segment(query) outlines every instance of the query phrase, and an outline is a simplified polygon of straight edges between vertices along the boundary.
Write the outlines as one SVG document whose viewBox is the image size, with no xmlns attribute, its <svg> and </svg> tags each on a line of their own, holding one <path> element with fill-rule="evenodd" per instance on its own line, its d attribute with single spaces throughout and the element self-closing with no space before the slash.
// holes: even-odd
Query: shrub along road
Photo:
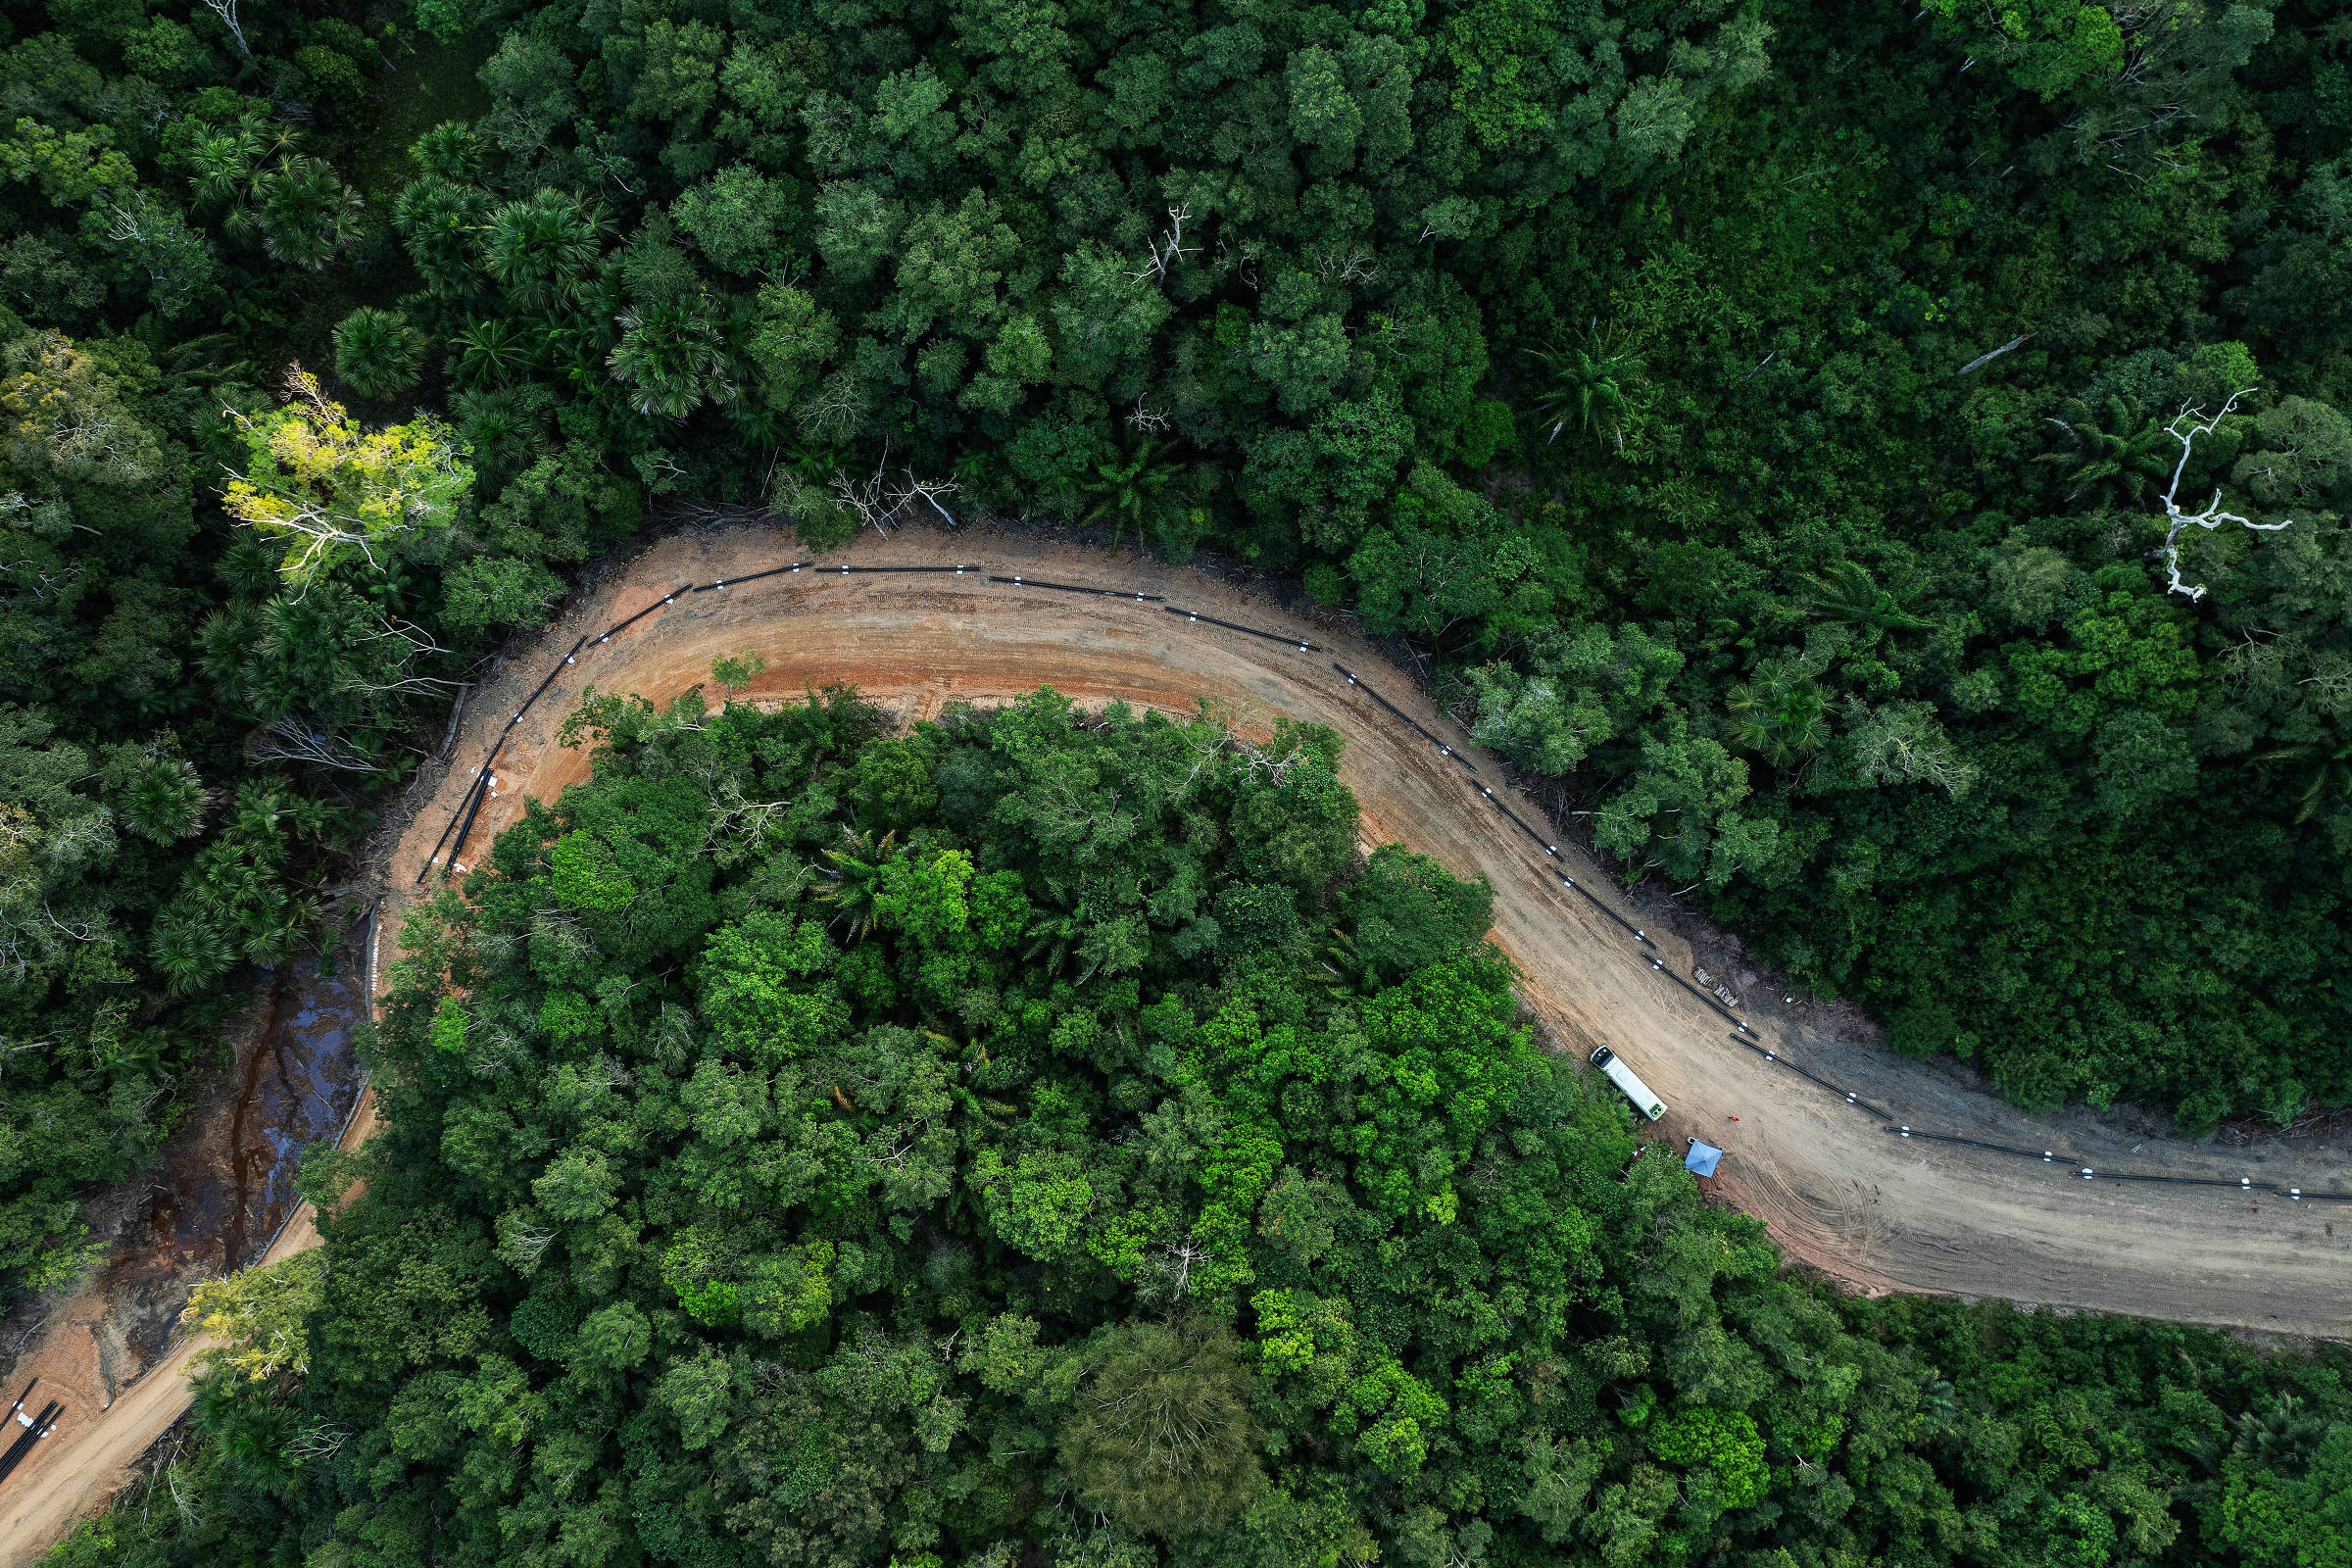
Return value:
<svg viewBox="0 0 2352 1568">
<path fill-rule="evenodd" d="M 664 701 L 710 677 L 712 662 L 751 651 L 767 662 L 744 697 L 789 701 L 826 682 L 850 682 L 907 720 L 935 715 L 951 700 L 989 703 L 1050 684 L 1087 706 L 1121 701 L 1184 712 L 1209 698 L 1248 732 L 1282 714 L 1322 721 L 1348 738 L 1341 773 L 1360 803 L 1365 844 L 1397 841 L 1495 886 L 1495 940 L 1522 969 L 1522 996 L 1564 1051 L 1611 1045 L 1670 1105 L 1657 1129 L 1677 1152 L 1693 1133 L 1731 1150 L 1715 1189 L 1759 1219 L 1790 1257 L 1857 1289 L 1933 1291 L 2323 1337 L 2352 1333 L 2352 1204 L 2294 1203 L 2268 1194 L 2081 1180 L 2075 1168 L 1892 1136 L 1876 1120 L 1734 1041 L 1724 1020 L 1667 975 L 1616 921 L 1559 884 L 1562 870 L 1630 914 L 1605 874 L 1567 843 L 1557 869 L 1479 793 L 1487 786 L 1531 824 L 1543 818 L 1474 747 L 1475 777 L 1351 684 L 1334 662 L 1354 670 L 1430 733 L 1461 738 L 1379 654 L 1192 570 L 1023 537 L 911 528 L 827 557 L 828 566 L 965 563 L 981 568 L 965 577 L 801 572 L 675 599 L 563 669 L 509 737 L 460 860 L 468 863 L 532 797 L 551 801 L 586 773 L 586 754 L 557 745 L 557 731 L 586 686 Z M 2132 1169 L 2338 1190 L 2352 1189 L 2352 1156 L 2315 1142 L 2239 1153 L 2128 1132 L 2093 1116 L 2029 1117 L 1949 1072 L 1838 1039 L 1757 997 L 1741 1011 L 1767 1044 L 1913 1124 L 2015 1146 L 2058 1149 L 2100 1170 Z M 477 762 L 565 650 L 691 583 L 738 579 L 799 558 L 788 530 L 743 526 L 671 536 L 612 572 L 475 693 L 446 769 L 428 769 L 384 840 L 385 929 L 467 797 Z M 115 1491 L 129 1461 L 185 1407 L 175 1389 L 182 1357 L 172 1357 L 112 1407 L 62 1425 L 0 1495 L 0 1568 L 27 1562 Z M 989 574 L 1102 585 L 1322 646 L 1313 654 L 1167 612 L 1159 603 L 994 583 Z M 1666 968 L 1689 974 L 1691 950 L 1672 931 L 1644 924 Z M 317 1238 L 302 1214 L 271 1255 Z M 373 1123 L 364 1104 L 353 1139 Z"/>
</svg>

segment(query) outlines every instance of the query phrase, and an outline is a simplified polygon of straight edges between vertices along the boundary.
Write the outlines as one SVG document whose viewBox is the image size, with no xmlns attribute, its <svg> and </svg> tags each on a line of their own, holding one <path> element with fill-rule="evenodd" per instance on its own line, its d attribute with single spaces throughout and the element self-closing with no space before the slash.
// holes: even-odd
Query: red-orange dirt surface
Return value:
<svg viewBox="0 0 2352 1568">
<path fill-rule="evenodd" d="M 606 644 L 586 646 L 513 729 L 460 860 L 471 865 L 530 797 L 551 801 L 587 772 L 586 755 L 556 745 L 555 733 L 587 685 L 664 701 L 710 678 L 713 661 L 749 651 L 767 661 L 747 698 L 795 701 L 809 687 L 844 681 L 911 721 L 954 702 L 996 703 L 1048 684 L 1089 706 L 1118 701 L 1189 713 L 1205 697 L 1238 714 L 1317 719 L 1347 738 L 1342 773 L 1362 807 L 1365 843 L 1400 842 L 1495 886 L 1495 940 L 1522 969 L 1522 996 L 1563 1050 L 1610 1045 L 1671 1106 L 1655 1130 L 1678 1150 L 1690 1134 L 1729 1149 L 1715 1191 L 1763 1222 L 1788 1256 L 1857 1290 L 1940 1292 L 2313 1336 L 2352 1333 L 2352 1207 L 2212 1190 L 2082 1180 L 2066 1161 L 2048 1164 L 1907 1139 L 1733 1041 L 1727 1023 L 1667 977 L 1622 928 L 1558 883 L 1563 870 L 1632 913 L 1591 859 L 1564 842 L 1557 869 L 1480 792 L 1484 786 L 1541 831 L 1541 810 L 1501 783 L 1500 770 L 1370 647 L 1194 570 L 1016 534 L 909 528 L 827 555 L 827 566 L 965 563 L 980 569 L 961 578 L 802 572 L 692 595 L 687 585 L 742 577 L 801 558 L 787 528 L 735 525 L 672 535 L 610 573 L 474 693 L 447 767 L 427 769 L 388 841 L 382 921 L 387 968 L 399 911 L 492 742 L 574 640 L 677 595 Z M 2333 1141 L 2229 1151 L 2129 1131 L 2092 1115 L 2027 1116 L 1950 1071 L 1838 1039 L 1765 997 L 1746 996 L 1740 1012 L 1768 1045 L 1921 1127 L 2073 1154 L 2096 1170 L 2132 1169 L 2352 1190 L 2352 1157 Z M 105 1412 L 60 1433 L 0 1491 L 0 1568 L 26 1563 L 120 1485 L 124 1466 L 184 1407 L 176 1365 L 163 1365 Z M 998 584 L 988 573 L 1109 587 L 1324 646 L 1310 654 L 1165 612 L 1161 604 Z M 1476 778 L 1349 685 L 1335 660 L 1474 760 Z M 1647 926 L 1666 967 L 1690 974 L 1692 950 L 1673 931 Z M 313 1236 L 301 1215 L 271 1255 Z"/>
</svg>

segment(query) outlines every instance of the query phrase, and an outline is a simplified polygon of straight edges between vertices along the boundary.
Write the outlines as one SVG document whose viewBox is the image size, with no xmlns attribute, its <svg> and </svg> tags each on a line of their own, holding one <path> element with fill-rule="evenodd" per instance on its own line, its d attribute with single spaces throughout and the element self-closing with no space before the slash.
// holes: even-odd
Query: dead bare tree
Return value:
<svg viewBox="0 0 2352 1568">
<path fill-rule="evenodd" d="M 1166 1250 L 1170 1261 L 1174 1292 L 1181 1297 L 1189 1292 L 1190 1273 L 1195 1264 L 1213 1260 L 1213 1253 L 1189 1239 Z"/>
<path fill-rule="evenodd" d="M 731 864 L 763 846 L 769 830 L 793 805 L 791 797 L 762 802 L 748 799 L 738 782 L 731 777 L 724 780 L 711 801 L 711 813 L 706 828 L 703 852 L 713 854 L 721 865 Z"/>
<path fill-rule="evenodd" d="M 1245 241 L 1239 248 L 1229 247 L 1224 239 L 1220 237 L 1217 262 L 1212 265 L 1223 270 L 1229 271 L 1253 292 L 1259 292 L 1260 286 L 1254 270 L 1259 257 L 1251 242 Z"/>
<path fill-rule="evenodd" d="M 857 514 L 862 524 L 871 526 L 887 539 L 889 527 L 918 501 L 928 504 L 952 529 L 958 526 L 956 518 L 940 504 L 941 498 L 957 493 L 960 484 L 952 480 L 919 477 L 910 466 L 903 469 L 904 483 L 887 477 L 888 442 L 872 477 L 858 481 L 845 474 L 835 474 L 831 485 L 840 501 Z"/>
<path fill-rule="evenodd" d="M 501 1217 L 496 1227 L 498 1233 L 497 1255 L 526 1277 L 533 1272 L 556 1238 L 556 1230 L 528 1210 L 518 1210 Z"/>
<path fill-rule="evenodd" d="M 2181 449 L 2162 503 L 2170 527 L 2160 552 L 2168 568 L 2168 592 L 2181 592 L 2194 602 L 2207 592 L 2205 584 L 2185 585 L 2180 570 L 2180 540 L 2184 528 L 2192 523 L 2209 532 L 2232 521 L 2252 531 L 2277 531 L 2291 526 L 2292 518 L 2274 523 L 2258 523 L 2241 515 L 2221 510 L 2222 490 L 2218 485 L 2205 508 L 2195 514 L 2182 513 L 2178 503 L 2178 492 L 2196 438 L 2213 432 L 2252 387 L 2232 391 L 2219 412 L 2207 418 L 2202 410 L 2185 404 L 2166 430 L 2180 443 Z"/>
<path fill-rule="evenodd" d="M 172 1464 L 166 1467 L 165 1479 L 175 1509 L 184 1527 L 193 1528 L 201 1519 L 201 1508 L 191 1488 L 183 1492 L 181 1471 L 178 1465 Z"/>
<path fill-rule="evenodd" d="M 582 1068 L 580 1078 L 583 1085 L 601 1089 L 627 1088 L 634 1080 L 632 1070 L 609 1054 L 600 1054 Z"/>
<path fill-rule="evenodd" d="M 6 1066 L 9 1057 L 31 1052 L 48 1052 L 54 1048 L 56 1042 L 51 1039 L 17 1041 L 5 1036 L 0 1036 L 0 1076 L 5 1076 Z M 35 1056 L 34 1064 L 39 1066 L 41 1058 Z"/>
<path fill-rule="evenodd" d="M 801 428 L 811 440 L 824 443 L 845 439 L 863 419 L 869 405 L 864 381 L 846 367 L 827 377 L 804 404 L 798 419 Z"/>
<path fill-rule="evenodd" d="M 238 0 L 203 0 L 204 5 L 215 14 L 228 29 L 241 54 L 247 58 L 251 59 L 251 50 L 242 32 L 238 15 Z"/>
<path fill-rule="evenodd" d="M 259 761 L 279 760 L 310 762 L 341 771 L 375 773 L 384 771 L 351 745 L 321 729 L 311 728 L 289 714 L 255 735 L 248 748 L 249 759 Z"/>
<path fill-rule="evenodd" d="M 2352 707 L 2352 662 L 2334 654 L 2322 654 L 2315 659 L 2313 664 L 2314 673 L 2297 682 L 2297 686 L 2313 688 L 2318 702 L 2331 712 L 2340 713 Z"/>
<path fill-rule="evenodd" d="M 1235 744 L 1252 771 L 1262 771 L 1277 789 L 1287 788 L 1293 773 L 1306 759 L 1306 750 L 1296 736 L 1278 737 L 1274 744 L 1261 747 L 1245 736 L 1236 735 Z"/>
<path fill-rule="evenodd" d="M 11 581 L 19 585 L 37 603 L 44 603 L 63 596 L 78 584 L 83 574 L 78 563 L 62 569 L 55 569 L 34 558 L 29 556 L 0 568 Z"/>
<path fill-rule="evenodd" d="M 2036 334 L 2027 333 L 2016 337 L 1970 362 L 1953 374 L 1956 378 L 1968 375 L 2007 354 L 2016 350 Z"/>
<path fill-rule="evenodd" d="M 379 614 L 375 618 L 370 641 L 384 652 L 377 668 L 383 679 L 369 679 L 358 672 L 346 672 L 338 683 L 338 689 L 345 692 L 381 693 L 410 691 L 452 692 L 465 683 L 450 679 L 413 674 L 408 671 L 408 662 L 423 654 L 445 654 L 450 652 L 428 633 L 413 623 Z"/>
<path fill-rule="evenodd" d="M 353 1429 L 334 1423 L 317 1421 L 300 1431 L 288 1444 L 285 1450 L 288 1457 L 300 1460 L 323 1460 L 332 1457 L 353 1435 Z"/>
<path fill-rule="evenodd" d="M 1345 247 L 1333 246 L 1324 248 L 1316 260 L 1317 274 L 1326 280 L 1346 284 L 1374 282 L 1379 274 L 1375 253 L 1369 248 L 1360 244 L 1351 244 Z"/>
<path fill-rule="evenodd" d="M 920 1145 L 931 1126 L 930 1118 L 924 1118 L 911 1133 L 906 1131 L 908 1123 L 901 1123 L 889 1128 L 878 1129 L 868 1137 L 864 1159 L 869 1164 L 903 1171 L 906 1159 Z"/>
<path fill-rule="evenodd" d="M 1136 281 L 1152 281 L 1155 287 L 1163 287 L 1170 267 L 1179 263 L 1185 255 L 1200 253 L 1201 248 L 1196 245 L 1188 247 L 1182 244 L 1183 225 L 1189 219 L 1189 204 L 1167 209 L 1172 226 L 1148 248 L 1148 261 L 1144 267 L 1129 274 Z"/>
</svg>

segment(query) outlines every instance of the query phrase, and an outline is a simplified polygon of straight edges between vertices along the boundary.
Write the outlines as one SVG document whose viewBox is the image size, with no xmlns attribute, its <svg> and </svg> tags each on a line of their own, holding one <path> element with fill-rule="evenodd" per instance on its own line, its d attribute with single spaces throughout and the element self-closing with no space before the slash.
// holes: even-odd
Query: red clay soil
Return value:
<svg viewBox="0 0 2352 1568">
<path fill-rule="evenodd" d="M 496 736 L 513 729 L 461 858 L 469 865 L 530 797 L 551 801 L 587 773 L 585 754 L 556 745 L 555 733 L 587 685 L 664 701 L 710 678 L 713 661 L 751 651 L 767 662 L 749 699 L 794 701 L 810 687 L 844 681 L 911 721 L 956 701 L 1004 702 L 1046 683 L 1087 705 L 1122 702 L 1189 713 L 1203 697 L 1261 723 L 1281 714 L 1329 723 L 1348 740 L 1341 772 L 1360 803 L 1365 843 L 1401 842 L 1496 888 L 1494 939 L 1522 969 L 1522 997 L 1562 1050 L 1613 1047 L 1672 1107 L 1655 1129 L 1677 1149 L 1692 1134 L 1729 1150 L 1714 1190 L 1762 1221 L 1790 1258 L 1862 1292 L 1926 1291 L 2328 1338 L 2352 1330 L 2352 1208 L 2230 1192 L 2080 1180 L 2073 1168 L 1898 1138 L 1846 1103 L 1745 1049 L 1614 922 L 1559 884 L 1559 873 L 1480 792 L 1484 786 L 1540 830 L 1542 812 L 1370 646 L 1187 568 L 998 532 L 908 529 L 826 557 L 828 566 L 965 563 L 982 569 L 963 578 L 803 572 L 688 596 L 687 585 L 742 577 L 800 558 L 788 529 L 737 525 L 672 536 L 616 570 L 477 691 L 447 768 L 421 777 L 389 845 L 383 922 L 388 931 Z M 1945 1066 L 1915 1064 L 1823 1030 L 1824 1013 L 1749 996 L 1740 1011 L 1768 1045 L 1923 1127 L 2070 1153 L 2098 1170 L 2134 1169 L 2352 1190 L 2352 1158 L 2338 1140 L 2230 1151 L 2126 1129 L 2117 1118 L 2024 1115 Z M 992 583 L 986 573 L 1110 587 L 1324 646 L 1306 654 L 1166 612 L 1161 604 Z M 0 1493 L 0 1568 L 26 1561 L 13 1544 L 70 1526 L 65 1488 L 52 1485 L 50 1510 L 37 1522 Z M 50 1464 L 89 1478 L 91 1499 L 144 1442 L 90 1430 L 86 1462 L 59 1447 Z M 519 724 L 509 721 L 571 644 L 675 593 L 678 597 L 564 669 Z M 1333 662 L 1345 663 L 1480 768 L 1475 777 L 1350 686 Z M 1691 944 L 1639 915 L 1668 969 L 1691 971 Z M 1608 890 L 1607 875 L 1564 842 L 1559 870 Z M 158 1399 L 139 1419 L 149 1441 L 168 1424 Z M 1737 947 L 1703 929 L 1692 933 L 1709 955 Z"/>
</svg>

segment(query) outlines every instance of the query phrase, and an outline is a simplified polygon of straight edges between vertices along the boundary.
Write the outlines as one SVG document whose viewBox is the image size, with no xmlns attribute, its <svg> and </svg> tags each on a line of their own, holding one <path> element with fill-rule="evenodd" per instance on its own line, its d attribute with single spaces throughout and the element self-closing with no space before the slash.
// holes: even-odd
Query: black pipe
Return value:
<svg viewBox="0 0 2352 1568">
<path fill-rule="evenodd" d="M 1966 1146 L 2045 1162 L 2058 1162 L 2060 1157 L 2052 1151 L 2034 1151 L 1957 1136 L 1932 1133 L 1898 1124 L 1885 1130 L 1897 1136 Z M 2063 1157 L 2065 1162 L 2079 1170 L 2084 1169 L 2080 1160 L 2069 1154 Z"/>
<path fill-rule="evenodd" d="M 445 825 L 425 862 L 421 865 L 413 885 L 420 885 L 430 868 L 439 861 L 441 854 L 468 801 L 481 786 L 481 782 L 487 771 L 486 767 L 477 770 L 475 778 L 468 786 L 458 807 L 452 809 L 449 820 Z M 492 756 L 497 752 L 494 746 Z"/>
<path fill-rule="evenodd" d="M 1795 1061 L 1763 1045 L 1752 1033 L 1734 1033 L 1729 1037 L 1770 1061 L 1793 1071 L 1819 1086 L 1841 1097 L 1848 1102 L 1890 1123 L 1895 1119 L 1891 1113 L 1860 1099 L 1858 1095 L 1821 1077 Z"/>
<path fill-rule="evenodd" d="M 1674 970 L 1667 968 L 1662 959 L 1652 958 L 1653 969 L 1666 975 L 1711 1008 L 1732 1022 L 1741 1027 L 1741 1033 L 1745 1032 L 1743 1021 L 1722 1004 L 1719 1000 Z"/>
<path fill-rule="evenodd" d="M 472 802 L 467 809 L 444 863 L 444 877 L 446 881 L 450 869 L 454 868 L 477 812 L 486 797 L 496 756 L 503 747 L 504 735 L 483 764 L 475 789 Z"/>
<path fill-rule="evenodd" d="M 1192 621 L 1201 621 L 1279 644 L 1299 651 L 1322 651 L 1320 645 L 1297 640 L 1278 634 L 1167 605 L 1164 612 L 1183 616 Z"/>
<path fill-rule="evenodd" d="M 845 574 L 866 573 L 871 574 L 949 573 L 960 575 L 967 573 L 979 573 L 982 569 L 977 565 L 890 565 L 845 566 L 838 569 Z M 1111 593 L 1111 590 L 1073 590 Z M 1053 585 L 1032 584 L 1042 586 Z"/>
<path fill-rule="evenodd" d="M 32 1447 L 48 1431 L 62 1412 L 62 1405 L 55 1401 L 50 1401 L 31 1426 L 0 1457 L 0 1482 L 5 1480 Z"/>
<path fill-rule="evenodd" d="M 674 601 L 676 592 L 669 595 L 612 626 L 604 633 L 593 640 L 601 645 L 638 620 Z"/>
<path fill-rule="evenodd" d="M 790 564 L 750 574 L 734 581 L 743 582 L 758 580 L 770 576 L 798 571 L 813 564 L 807 562 L 799 562 Z M 712 586 L 725 586 L 722 582 Z"/>
<path fill-rule="evenodd" d="M 1561 875 L 1563 885 L 1581 894 L 1600 911 L 1618 923 L 1644 945 L 1654 948 L 1656 943 L 1647 938 L 1644 930 L 1635 925 L 1572 877 Z"/>
<path fill-rule="evenodd" d="M 549 673 L 539 686 L 515 712 L 510 722 L 510 727 L 519 722 L 523 715 L 549 688 L 564 666 L 570 664 L 587 640 L 584 633 L 574 646 Z"/>
<path fill-rule="evenodd" d="M 1392 714 L 1405 723 L 1444 755 L 1452 758 L 1474 775 L 1480 773 L 1475 765 L 1402 710 L 1344 666 L 1334 662 L 1332 667 L 1347 677 L 1350 685 L 1364 692 Z"/>
<path fill-rule="evenodd" d="M 1132 593 L 1096 587 L 1066 584 L 1048 580 L 992 574 L 988 580 L 998 583 L 1100 596 L 1136 602 L 1164 603 L 1164 596 Z"/>
</svg>

